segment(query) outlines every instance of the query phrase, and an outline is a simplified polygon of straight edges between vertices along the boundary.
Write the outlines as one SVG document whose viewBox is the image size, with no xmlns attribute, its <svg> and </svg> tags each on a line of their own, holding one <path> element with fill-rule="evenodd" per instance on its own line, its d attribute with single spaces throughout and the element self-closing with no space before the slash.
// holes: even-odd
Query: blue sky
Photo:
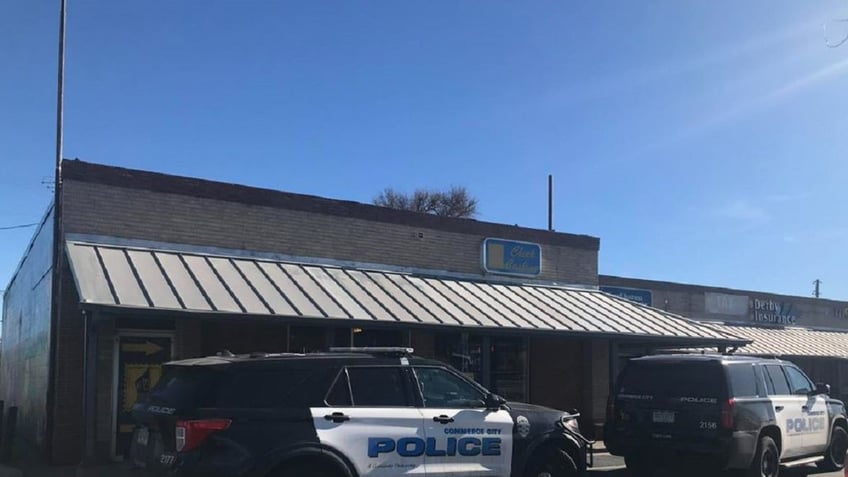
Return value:
<svg viewBox="0 0 848 477">
<path fill-rule="evenodd" d="M 546 175 L 555 174 L 557 230 L 601 236 L 601 273 L 806 295 L 819 277 L 825 297 L 848 299 L 848 186 L 848 46 L 827 48 L 821 24 L 831 23 L 831 41 L 839 41 L 836 19 L 848 17 L 848 2 L 771 0 L 522 2 L 490 1 L 251 2 L 167 0 L 128 2 L 69 0 L 66 100 L 65 157 L 366 202 L 387 185 L 404 190 L 464 184 L 480 198 L 480 219 L 543 228 L 546 224 Z M 0 4 L 0 218 L 0 227 L 38 221 L 52 197 L 41 181 L 52 177 L 54 145 L 57 1 L 9 0 Z M 0 289 L 8 282 L 33 230 L 0 231 Z"/>
</svg>

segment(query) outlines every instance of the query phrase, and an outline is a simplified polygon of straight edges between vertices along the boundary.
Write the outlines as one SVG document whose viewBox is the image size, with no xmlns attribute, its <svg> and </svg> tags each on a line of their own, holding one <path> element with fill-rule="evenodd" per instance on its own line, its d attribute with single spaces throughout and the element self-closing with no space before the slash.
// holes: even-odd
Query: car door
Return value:
<svg viewBox="0 0 848 477">
<path fill-rule="evenodd" d="M 423 475 L 426 445 L 422 415 L 413 391 L 411 373 L 408 367 L 390 366 L 354 366 L 342 370 L 326 397 L 326 406 L 312 408 L 311 412 L 318 438 L 321 443 L 339 451 L 353 463 L 359 476 L 388 475 Z"/>
<path fill-rule="evenodd" d="M 803 371 L 792 365 L 786 365 L 784 368 L 790 385 L 790 389 L 794 397 L 802 402 L 802 418 L 793 424 L 793 429 L 799 436 L 804 454 L 810 455 L 823 453 L 828 444 L 829 436 L 829 427 L 826 397 L 815 393 L 815 387 Z"/>
<path fill-rule="evenodd" d="M 771 402 L 774 407 L 776 422 L 781 431 L 782 437 L 782 457 L 789 458 L 804 455 L 804 441 L 796 426 L 804 417 L 803 407 L 807 399 L 801 399 L 797 396 L 792 394 L 788 380 L 781 364 L 774 364 L 767 364 L 763 366 L 767 389 Z"/>
<path fill-rule="evenodd" d="M 513 420 L 506 410 L 488 410 L 485 406 L 486 393 L 480 388 L 455 372 L 441 367 L 420 366 L 414 368 L 421 395 L 422 411 L 427 442 L 425 461 L 427 477 L 461 476 L 466 477 L 506 477 L 510 475 L 513 439 Z"/>
</svg>

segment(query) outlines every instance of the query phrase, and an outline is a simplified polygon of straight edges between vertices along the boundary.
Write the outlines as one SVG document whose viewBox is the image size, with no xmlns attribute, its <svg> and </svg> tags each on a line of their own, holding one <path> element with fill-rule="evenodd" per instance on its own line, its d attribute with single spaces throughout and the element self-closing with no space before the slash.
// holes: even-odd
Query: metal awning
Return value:
<svg viewBox="0 0 848 477">
<path fill-rule="evenodd" d="M 275 316 L 315 320 L 354 320 L 360 323 L 393 323 L 486 329 L 513 329 L 560 332 L 581 335 L 610 335 L 653 338 L 677 343 L 744 344 L 744 340 L 673 314 L 641 305 L 595 290 L 512 283 L 495 283 L 407 273 L 204 253 L 70 241 L 66 245 L 82 306 L 198 314 Z"/>
<path fill-rule="evenodd" d="M 744 338 L 753 342 L 736 351 L 735 354 L 741 354 L 765 356 L 830 357 L 848 359 L 848 332 L 843 332 L 832 330 L 819 330 L 795 327 L 764 327 L 717 323 L 708 325 L 717 331 Z"/>
</svg>

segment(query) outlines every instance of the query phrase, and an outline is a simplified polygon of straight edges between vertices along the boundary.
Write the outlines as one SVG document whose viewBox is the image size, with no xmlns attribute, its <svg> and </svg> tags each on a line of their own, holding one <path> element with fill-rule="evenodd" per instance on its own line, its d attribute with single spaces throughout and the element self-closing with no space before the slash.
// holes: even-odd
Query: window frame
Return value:
<svg viewBox="0 0 848 477">
<path fill-rule="evenodd" d="M 322 402 L 328 407 L 353 407 L 353 395 L 350 383 L 350 379 L 346 367 L 341 367 L 327 389 Z M 346 380 L 346 385 L 349 401 L 350 399 L 350 404 L 343 405 L 333 404 L 329 402 L 329 397 L 342 377 Z"/>
<path fill-rule="evenodd" d="M 426 364 L 422 365 L 416 365 L 410 366 L 412 373 L 415 397 L 418 401 L 418 408 L 427 409 L 421 386 L 421 383 L 418 377 L 417 369 L 422 368 L 441 370 L 450 374 L 467 384 L 477 391 L 481 393 L 484 403 L 487 396 L 492 392 L 476 382 L 470 379 L 463 374 L 450 367 L 431 364 Z M 444 408 L 447 409 L 485 409 L 485 405 L 480 407 Z"/>
</svg>

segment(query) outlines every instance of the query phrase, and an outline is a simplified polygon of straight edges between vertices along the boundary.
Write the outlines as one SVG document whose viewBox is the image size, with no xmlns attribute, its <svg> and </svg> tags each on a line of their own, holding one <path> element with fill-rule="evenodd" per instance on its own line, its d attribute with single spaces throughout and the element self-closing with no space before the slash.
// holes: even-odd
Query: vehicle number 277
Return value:
<svg viewBox="0 0 848 477">
<path fill-rule="evenodd" d="M 699 426 L 700 429 L 705 430 L 716 430 L 717 428 L 717 422 L 711 421 L 700 421 Z"/>
</svg>

